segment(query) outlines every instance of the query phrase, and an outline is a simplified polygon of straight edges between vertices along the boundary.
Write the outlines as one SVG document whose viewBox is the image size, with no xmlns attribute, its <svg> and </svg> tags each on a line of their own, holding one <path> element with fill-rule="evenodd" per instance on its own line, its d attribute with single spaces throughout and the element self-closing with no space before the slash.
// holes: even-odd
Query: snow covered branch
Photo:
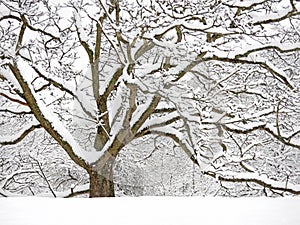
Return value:
<svg viewBox="0 0 300 225">
<path fill-rule="evenodd" d="M 15 136 L 4 137 L 0 143 L 0 145 L 13 145 L 18 143 L 22 141 L 28 134 L 36 129 L 41 128 L 41 125 L 39 124 L 35 125 L 31 125 L 31 126 L 27 128 L 22 130 L 22 131 L 17 134 L 13 135 Z"/>
<path fill-rule="evenodd" d="M 73 138 L 66 129 L 62 129 L 64 126 L 59 127 L 55 127 L 57 124 L 57 120 L 49 121 L 52 117 L 50 113 L 47 110 L 47 108 L 43 108 L 42 103 L 39 104 L 37 97 L 34 96 L 34 92 L 28 83 L 19 69 L 16 63 L 14 64 L 10 64 L 9 67 L 18 81 L 23 90 L 26 101 L 30 107 L 37 120 L 39 121 L 41 126 L 63 147 L 71 158 L 77 163 L 83 167 L 86 167 L 86 162 L 77 155 L 76 155 L 74 151 L 80 151 L 80 147 L 75 143 Z"/>
<path fill-rule="evenodd" d="M 292 194 L 299 195 L 300 193 L 300 186 L 298 185 L 294 185 L 287 182 L 282 182 L 276 181 L 267 177 L 266 175 L 261 175 L 254 173 L 242 173 L 226 172 L 222 173 L 217 172 L 205 171 L 204 174 L 208 175 L 215 178 L 220 181 L 238 183 L 248 182 L 257 184 L 265 188 L 276 191 L 287 192 Z"/>
<path fill-rule="evenodd" d="M 26 106 L 28 106 L 28 104 L 20 100 L 7 95 L 8 94 L 2 93 L 0 91 L 0 96 L 2 96 L 13 102 Z"/>
<path fill-rule="evenodd" d="M 292 85 L 291 83 L 286 75 L 281 73 L 282 71 L 279 72 L 278 69 L 274 68 L 270 63 L 257 60 L 255 61 L 248 60 L 235 58 L 234 59 L 232 58 L 213 56 L 214 57 L 204 59 L 207 61 L 214 60 L 224 62 L 234 63 L 243 64 L 255 65 L 260 66 L 268 71 L 277 79 L 278 79 L 288 87 L 291 89 L 295 88 L 294 87 L 293 83 Z"/>
<path fill-rule="evenodd" d="M 199 166 L 199 163 L 196 156 L 193 152 L 194 151 L 192 147 L 187 143 L 180 138 L 181 134 L 178 138 L 178 135 L 175 134 L 178 132 L 172 133 L 174 132 L 169 132 L 162 130 L 156 129 L 152 129 L 149 134 L 155 134 L 167 137 L 173 139 L 176 143 L 180 144 L 179 145 L 190 159 L 192 160 L 192 162 Z M 175 132 L 175 129 L 174 130 Z"/>
<path fill-rule="evenodd" d="M 266 132 L 284 144 L 288 146 L 295 147 L 293 148 L 300 149 L 300 145 L 292 143 L 290 141 L 289 137 L 285 137 L 275 132 L 269 127 L 265 124 L 256 125 L 245 129 L 234 128 L 230 126 L 228 126 L 221 124 L 221 125 L 225 130 L 239 134 L 248 134 L 254 131 L 258 130 L 262 130 Z M 297 132 L 298 133 L 297 131 L 295 134 L 295 136 Z"/>
</svg>

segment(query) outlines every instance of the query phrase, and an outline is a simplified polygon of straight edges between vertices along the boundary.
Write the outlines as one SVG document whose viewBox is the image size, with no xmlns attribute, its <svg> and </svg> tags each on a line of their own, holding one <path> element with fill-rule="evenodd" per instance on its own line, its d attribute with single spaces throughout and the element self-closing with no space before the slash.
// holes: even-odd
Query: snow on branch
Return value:
<svg viewBox="0 0 300 225">
<path fill-rule="evenodd" d="M 46 31 L 44 30 L 46 29 L 43 29 L 37 28 L 30 24 L 26 18 L 24 17 L 26 16 L 21 16 L 21 19 L 25 27 L 28 27 L 30 30 L 35 31 L 47 36 L 51 37 L 52 39 L 60 41 L 60 38 L 54 35 L 53 34 Z"/>
<path fill-rule="evenodd" d="M 78 12 L 74 12 L 74 17 L 76 25 L 77 34 L 80 42 L 82 46 L 85 50 L 88 55 L 89 58 L 89 62 L 92 64 L 94 60 L 94 54 L 90 47 L 88 43 L 88 39 L 82 26 L 82 23 L 81 18 Z"/>
<path fill-rule="evenodd" d="M 282 21 L 291 17 L 294 16 L 300 15 L 300 12 L 299 12 L 294 9 L 292 9 L 292 10 L 286 13 L 286 14 L 279 17 L 275 17 L 275 16 L 272 18 L 260 21 L 255 22 L 253 25 L 260 25 L 273 23 Z"/>
<path fill-rule="evenodd" d="M 75 21 L 78 34 L 78 36 L 80 39 L 80 41 L 85 42 L 87 42 L 88 39 L 86 34 L 84 30 L 82 25 L 82 21 L 79 13 L 78 12 L 74 12 L 74 17 Z"/>
<path fill-rule="evenodd" d="M 153 118 L 150 119 L 145 122 L 139 130 L 141 133 L 143 130 L 144 129 L 151 129 L 159 127 L 162 127 L 173 123 L 181 119 L 181 117 L 176 111 L 174 112 L 169 113 L 166 115 L 160 116 Z"/>
<path fill-rule="evenodd" d="M 12 19 L 16 20 L 20 22 L 22 21 L 18 16 L 12 15 L 4 15 L 0 17 L 0 21 L 2 21 L 8 19 Z"/>
<path fill-rule="evenodd" d="M 42 101 L 39 100 L 38 97 L 35 97 L 38 106 L 44 119 L 45 119 L 51 124 L 51 128 L 60 136 L 61 140 L 62 141 L 66 143 L 71 147 L 71 151 L 78 157 L 88 162 L 95 160 L 95 155 L 91 152 L 84 151 L 79 145 L 70 132 L 56 116 L 51 112 L 49 110 Z"/>
<path fill-rule="evenodd" d="M 3 80 L 4 80 L 10 83 L 13 89 L 15 89 L 17 91 L 21 91 L 21 88 L 18 82 L 12 74 L 7 70 L 3 68 L 2 67 L 3 63 L 1 63 L 0 68 L 0 79 Z"/>
<path fill-rule="evenodd" d="M 18 143 L 22 141 L 28 134 L 36 129 L 41 128 L 41 125 L 39 124 L 33 124 L 29 126 L 16 134 L 5 137 L 2 137 L 2 142 L 1 140 L 0 145 L 13 145 Z"/>
<path fill-rule="evenodd" d="M 293 85 L 285 73 L 285 72 L 277 68 L 269 62 L 267 61 L 260 61 L 259 57 L 258 56 L 257 60 L 253 61 L 246 59 L 231 58 L 225 57 L 221 57 L 214 55 L 212 57 L 208 57 L 202 60 L 209 61 L 214 60 L 224 62 L 234 63 L 243 64 L 256 65 L 260 66 L 268 71 L 276 78 L 291 89 L 294 89 L 294 85 Z"/>
<path fill-rule="evenodd" d="M 28 106 L 28 104 L 27 103 L 15 98 L 8 95 L 4 93 L 0 92 L 0 96 L 2 96 L 11 101 L 17 103 L 21 105 Z"/>
<path fill-rule="evenodd" d="M 107 83 L 106 85 L 102 85 L 100 88 L 100 94 L 103 98 L 105 102 L 111 93 L 116 87 L 116 85 L 120 77 L 122 76 L 124 67 L 123 65 L 116 69 L 116 70 L 111 77 L 111 78 Z"/>
<path fill-rule="evenodd" d="M 286 53 L 300 51 L 300 43 L 291 45 L 284 45 L 280 43 L 274 43 L 274 46 L 273 44 L 269 45 L 267 45 L 256 47 L 252 49 L 247 50 L 243 53 L 241 53 L 235 56 L 235 58 L 240 58 L 249 56 L 252 52 L 253 53 L 266 50 L 275 50 L 281 53 Z"/>
<path fill-rule="evenodd" d="M 39 94 L 35 92 L 34 88 L 31 83 L 32 79 L 31 77 L 36 73 L 33 68 L 25 62 L 20 59 L 18 63 L 10 64 L 9 67 L 18 81 L 22 88 L 24 92 L 24 96 L 26 100 L 30 106 L 36 118 L 44 129 L 59 143 L 71 158 L 75 162 L 79 165 L 86 169 L 87 163 L 91 160 L 95 160 L 96 155 L 91 152 L 84 151 L 79 145 L 70 132 L 57 117 L 57 116 L 50 111 L 48 107 L 44 104 L 40 98 Z"/>
<path fill-rule="evenodd" d="M 76 186 L 71 188 L 70 190 L 62 192 L 55 192 L 58 197 L 69 198 L 74 197 L 85 194 L 88 194 L 90 190 L 88 189 L 90 189 L 89 184 L 83 184 L 85 185 Z"/>
<path fill-rule="evenodd" d="M 300 150 L 300 145 L 296 143 L 292 143 L 289 138 L 290 137 L 285 137 L 279 134 L 270 127 L 264 123 L 260 124 L 256 124 L 252 126 L 249 126 L 248 124 L 247 128 L 242 129 L 235 126 L 230 125 L 226 125 L 222 124 L 220 125 L 227 131 L 239 134 L 248 134 L 257 130 L 262 130 L 268 133 L 275 138 L 284 144 L 288 146 L 290 146 Z"/>
<path fill-rule="evenodd" d="M 249 10 L 256 6 L 261 4 L 267 1 L 265 0 L 253 0 L 249 2 L 247 1 L 239 1 L 237 4 L 236 0 L 234 4 L 231 4 L 223 2 L 221 3 L 224 5 L 231 8 L 241 8 L 243 10 Z"/>
<path fill-rule="evenodd" d="M 8 109 L 4 108 L 0 108 L 0 112 L 7 113 L 9 113 L 17 115 L 32 114 L 32 112 L 30 111 L 15 111 Z"/>
<path fill-rule="evenodd" d="M 42 69 L 35 66 L 31 66 L 38 75 L 58 89 L 67 93 L 73 97 L 77 100 L 80 106 L 86 115 L 87 115 L 92 119 L 96 120 L 93 111 L 89 106 L 84 99 L 78 92 L 75 95 L 75 87 L 71 85 L 68 85 L 65 80 L 60 79 L 56 78 L 57 79 L 50 78 L 50 76 L 47 72 L 42 70 Z"/>
<path fill-rule="evenodd" d="M 204 171 L 204 174 L 208 175 L 217 179 L 220 181 L 239 183 L 246 182 L 250 182 L 255 183 L 265 188 L 269 188 L 270 190 L 274 190 L 278 191 L 287 192 L 298 195 L 300 194 L 300 185 L 296 185 L 286 182 L 284 182 L 276 181 L 267 177 L 267 175 L 263 175 L 256 173 L 247 172 L 243 173 L 233 172 L 220 172 L 208 171 Z"/>
<path fill-rule="evenodd" d="M 168 127 L 164 127 L 162 128 L 158 128 L 150 130 L 149 134 L 155 134 L 171 138 L 172 139 L 178 144 L 192 161 L 194 163 L 199 166 L 200 166 L 199 161 L 198 162 L 196 155 L 192 152 L 194 152 L 194 150 L 187 142 L 183 140 L 182 135 L 180 132 L 173 128 Z"/>
<path fill-rule="evenodd" d="M 132 127 L 132 131 L 135 133 L 137 132 L 144 123 L 154 111 L 161 99 L 161 97 L 157 95 L 154 96 L 148 100 L 148 102 L 137 108 L 132 116 L 132 118 L 130 122 L 130 126 Z"/>
<path fill-rule="evenodd" d="M 37 194 L 34 196 L 39 197 L 49 197 L 66 198 L 70 198 L 89 193 L 89 184 L 82 184 L 84 185 L 80 185 L 70 188 L 69 190 L 63 191 L 53 191 L 53 193 L 43 193 Z M 24 195 L 11 192 L 10 191 L 3 188 L 3 187 L 1 188 L 0 189 L 0 195 L 3 197 L 23 197 Z M 28 173 L 38 173 L 38 171 L 33 171 L 35 170 L 29 171 L 30 170 L 26 171 L 21 172 L 25 174 Z M 11 177 L 10 175 L 9 178 Z"/>
<path fill-rule="evenodd" d="M 17 197 L 17 196 L 21 197 L 23 195 L 17 195 L 19 194 L 12 193 L 9 191 L 5 190 L 5 187 L 11 179 L 14 179 L 14 177 L 19 175 L 26 174 L 30 174 L 34 173 L 38 174 L 40 172 L 37 170 L 19 170 L 12 173 L 6 177 L 5 178 L 5 179 L 0 182 L 0 195 L 2 195 L 4 197 Z"/>
</svg>

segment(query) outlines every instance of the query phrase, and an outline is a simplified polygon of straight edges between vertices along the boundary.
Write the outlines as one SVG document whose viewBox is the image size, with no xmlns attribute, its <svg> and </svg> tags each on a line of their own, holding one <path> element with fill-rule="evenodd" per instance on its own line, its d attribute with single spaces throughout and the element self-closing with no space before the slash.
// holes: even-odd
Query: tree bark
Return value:
<svg viewBox="0 0 300 225">
<path fill-rule="evenodd" d="M 98 197 L 114 197 L 115 195 L 114 191 L 113 172 L 113 166 L 115 161 L 115 157 L 111 156 L 107 157 L 105 157 L 96 163 L 91 167 L 89 171 L 90 181 L 90 193 L 89 197 L 91 198 Z"/>
<path fill-rule="evenodd" d="M 89 167 L 88 171 L 90 178 L 90 198 L 97 197 L 115 197 L 114 191 L 113 172 L 113 167 L 117 156 L 120 150 L 128 143 L 132 140 L 131 131 L 130 129 L 122 129 L 119 133 L 115 138 L 110 147 L 102 156 L 101 158 Z M 99 143 L 104 141 L 106 137 L 100 135 L 100 141 Z"/>
</svg>

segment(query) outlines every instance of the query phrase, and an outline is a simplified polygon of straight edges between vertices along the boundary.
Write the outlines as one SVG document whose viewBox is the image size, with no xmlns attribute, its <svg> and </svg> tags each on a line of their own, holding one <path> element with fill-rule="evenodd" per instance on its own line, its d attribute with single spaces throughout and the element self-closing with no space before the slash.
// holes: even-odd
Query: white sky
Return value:
<svg viewBox="0 0 300 225">
<path fill-rule="evenodd" d="M 74 199 L 63 199 L 26 197 L 22 198 L 0 198 L 0 225 L 94 225 L 98 224 L 109 225 L 183 225 L 196 224 L 211 225 L 215 224 L 230 225 L 300 225 L 299 211 L 300 207 L 300 198 L 238 198 L 204 197 L 183 198 L 177 197 L 148 197 L 126 198 Z"/>
</svg>

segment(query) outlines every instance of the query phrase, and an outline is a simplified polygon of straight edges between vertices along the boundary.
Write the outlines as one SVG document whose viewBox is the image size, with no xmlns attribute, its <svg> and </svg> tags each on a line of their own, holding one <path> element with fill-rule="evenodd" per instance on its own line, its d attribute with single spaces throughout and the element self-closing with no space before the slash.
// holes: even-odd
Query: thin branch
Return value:
<svg viewBox="0 0 300 225">
<path fill-rule="evenodd" d="M 155 44 L 151 41 L 144 40 L 144 44 L 136 51 L 134 55 L 134 59 L 136 60 L 140 58 L 142 56 L 148 51 L 154 48 L 155 46 Z"/>
<path fill-rule="evenodd" d="M 275 46 L 271 45 L 269 46 L 264 46 L 262 47 L 249 50 L 244 53 L 236 55 L 235 58 L 240 58 L 249 56 L 252 52 L 253 53 L 266 50 L 275 50 L 281 53 L 288 53 L 298 51 L 300 51 L 300 47 L 296 47 L 288 49 L 283 49 L 278 46 Z"/>
<path fill-rule="evenodd" d="M 27 129 L 22 132 L 19 136 L 20 137 L 15 138 L 14 140 L 4 141 L 0 142 L 0 145 L 13 145 L 18 143 L 22 141 L 28 134 L 36 129 L 43 127 L 39 124 L 37 125 L 33 125 Z"/>
<path fill-rule="evenodd" d="M 47 184 L 48 187 L 52 194 L 55 198 L 57 197 L 54 191 L 51 186 L 51 185 L 44 172 L 43 171 L 42 167 L 39 161 L 36 159 L 30 156 L 30 158 L 34 160 L 37 164 L 40 171 L 42 175 L 42 176 Z"/>
<path fill-rule="evenodd" d="M 77 25 L 75 25 L 77 33 L 77 36 L 81 45 L 85 50 L 87 54 L 89 59 L 89 63 L 92 65 L 94 62 L 94 53 L 91 49 L 86 41 L 81 38 L 81 36 L 79 28 Z M 78 22 L 79 22 L 81 21 L 76 21 Z M 75 19 L 76 20 L 76 16 Z"/>
<path fill-rule="evenodd" d="M 71 193 L 63 198 L 70 198 L 75 197 L 80 195 L 89 194 L 90 190 L 89 189 L 85 190 L 77 191 L 78 192 L 73 192 L 73 189 L 71 189 Z"/>
<path fill-rule="evenodd" d="M 266 20 L 256 22 L 253 24 L 254 26 L 259 25 L 268 24 L 282 21 L 289 18 L 293 16 L 300 15 L 300 12 L 298 12 L 296 11 L 295 13 L 294 9 L 292 10 L 283 16 L 281 17 L 268 19 Z"/>
<path fill-rule="evenodd" d="M 0 109 L 0 112 L 7 113 L 16 114 L 14 115 L 19 115 L 32 114 L 32 112 L 30 111 L 13 111 L 9 109 Z"/>
<path fill-rule="evenodd" d="M 220 181 L 230 182 L 237 183 L 243 183 L 250 182 L 255 183 L 265 188 L 269 188 L 270 190 L 274 190 L 279 191 L 288 192 L 292 194 L 298 195 L 300 194 L 300 190 L 296 190 L 291 187 L 288 187 L 285 183 L 284 186 L 272 184 L 273 180 L 265 181 L 262 179 L 251 177 L 247 178 L 246 176 L 244 177 L 237 176 L 239 177 L 232 176 L 228 176 L 220 174 L 215 172 L 209 171 L 204 171 L 203 174 L 208 175 Z"/>
<path fill-rule="evenodd" d="M 27 106 L 29 105 L 25 102 L 23 102 L 17 99 L 11 97 L 1 92 L 0 91 L 0 96 L 2 96 L 13 102 L 15 102 L 22 105 Z"/>
<path fill-rule="evenodd" d="M 233 8 L 238 8 L 242 10 L 250 10 L 254 8 L 255 6 L 260 5 L 263 3 L 268 1 L 269 0 L 264 0 L 262 1 L 253 3 L 247 6 L 233 5 L 231 5 L 225 2 L 222 2 L 222 4 L 228 7 Z"/>
<path fill-rule="evenodd" d="M 264 124 L 263 124 L 246 129 L 241 129 L 231 128 L 223 124 L 220 125 L 226 130 L 234 133 L 241 134 L 248 134 L 252 132 L 257 130 L 261 130 L 265 131 L 270 134 L 275 138 L 284 144 L 298 149 L 300 150 L 300 145 L 297 145 L 289 142 L 288 138 L 286 138 L 282 136 L 279 134 L 274 133 L 273 131 Z"/>
<path fill-rule="evenodd" d="M 116 46 L 115 45 L 110 39 L 104 30 L 101 22 L 96 21 L 97 23 L 97 29 L 98 31 L 98 27 L 99 25 L 103 34 L 111 45 L 117 55 L 118 58 L 121 63 L 122 61 L 122 60 L 118 51 L 117 50 Z"/>
<path fill-rule="evenodd" d="M 177 78 L 174 80 L 172 81 L 175 82 L 179 80 L 185 75 L 189 72 L 197 65 L 203 61 L 203 57 L 205 56 L 207 52 L 204 52 L 200 53 L 194 61 L 193 61 L 177 74 Z"/>
<path fill-rule="evenodd" d="M 154 123 L 138 132 L 135 136 L 135 138 L 139 138 L 150 133 L 151 133 L 152 129 L 157 128 L 163 127 L 171 124 L 182 119 L 182 117 L 177 115 L 178 116 L 175 116 L 167 120 L 163 120 L 163 122 L 159 123 Z"/>
<path fill-rule="evenodd" d="M 12 15 L 4 15 L 6 16 L 2 16 L 0 19 L 0 21 L 8 19 L 14 19 L 20 22 L 22 21 L 19 17 Z"/>
<path fill-rule="evenodd" d="M 121 76 L 123 73 L 124 66 L 123 65 L 119 67 L 114 73 L 108 85 L 101 98 L 102 98 L 105 102 L 111 93 L 111 91 L 113 91 L 116 87 L 116 83 L 117 85 L 118 80 Z"/>
<path fill-rule="evenodd" d="M 161 97 L 156 95 L 156 96 L 153 97 L 151 102 L 150 104 L 140 117 L 138 121 L 134 124 L 133 123 L 132 130 L 132 131 L 135 135 L 137 132 L 144 123 L 150 116 L 154 111 L 161 99 Z"/>
<path fill-rule="evenodd" d="M 95 116 L 93 116 L 91 112 L 90 112 L 85 108 L 83 104 L 80 100 L 77 95 L 76 95 L 69 89 L 62 84 L 44 75 L 39 69 L 34 66 L 32 66 L 32 67 L 39 76 L 43 78 L 43 79 L 47 81 L 55 87 L 69 94 L 76 99 L 79 103 L 81 107 L 86 114 L 87 115 L 94 120 L 96 120 Z M 39 91 L 38 89 L 37 92 Z"/>
<path fill-rule="evenodd" d="M 23 23 L 20 30 L 18 39 L 15 49 L 16 53 L 17 52 L 22 44 L 22 41 L 24 36 L 25 30 L 27 26 L 27 21 L 26 21 L 24 16 L 22 14 L 21 16 Z"/>
<path fill-rule="evenodd" d="M 155 109 L 153 113 L 155 114 L 158 113 L 156 114 L 165 113 L 171 113 L 177 111 L 177 109 L 175 108 L 162 108 L 160 109 Z"/>
<path fill-rule="evenodd" d="M 152 132 L 151 130 L 151 134 L 155 134 L 171 138 L 172 139 L 177 143 L 179 144 L 179 145 L 187 155 L 192 161 L 194 163 L 199 166 L 200 166 L 198 161 L 194 154 L 193 154 L 184 142 L 178 138 L 175 134 L 159 131 L 157 131 L 153 130 Z"/>
<path fill-rule="evenodd" d="M 266 63 L 264 62 L 258 61 L 256 62 L 248 60 L 235 58 L 219 57 L 214 55 L 213 57 L 209 57 L 202 60 L 205 61 L 209 61 L 214 60 L 224 62 L 234 63 L 243 64 L 255 65 L 260 66 L 265 69 L 269 71 L 272 75 L 286 85 L 291 89 L 294 89 L 293 85 L 291 84 L 285 76 L 276 71 Z"/>
</svg>

